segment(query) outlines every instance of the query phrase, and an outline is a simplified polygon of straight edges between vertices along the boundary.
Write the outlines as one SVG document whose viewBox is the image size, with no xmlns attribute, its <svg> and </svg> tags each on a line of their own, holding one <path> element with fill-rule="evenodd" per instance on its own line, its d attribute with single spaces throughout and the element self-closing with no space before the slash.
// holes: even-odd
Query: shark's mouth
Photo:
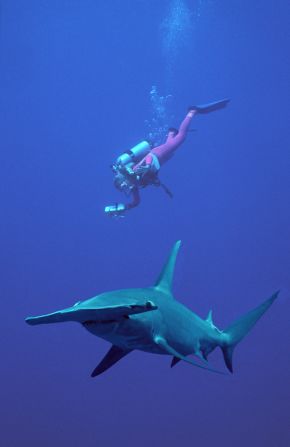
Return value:
<svg viewBox="0 0 290 447">
<path fill-rule="evenodd" d="M 109 324 L 116 323 L 120 322 L 120 320 L 116 320 L 111 319 L 113 320 L 88 320 L 82 323 L 82 325 L 86 327 L 86 326 L 90 326 L 100 324 Z M 127 316 L 122 317 L 126 319 L 130 318 Z"/>
</svg>

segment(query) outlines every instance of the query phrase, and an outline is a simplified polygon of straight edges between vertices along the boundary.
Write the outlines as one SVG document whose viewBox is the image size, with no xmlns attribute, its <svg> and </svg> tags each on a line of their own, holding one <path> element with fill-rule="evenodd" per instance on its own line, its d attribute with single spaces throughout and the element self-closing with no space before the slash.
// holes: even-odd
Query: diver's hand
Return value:
<svg viewBox="0 0 290 447">
<path fill-rule="evenodd" d="M 127 173 L 131 176 L 135 176 L 136 174 L 134 170 L 130 167 L 129 166 L 125 168 Z"/>
<path fill-rule="evenodd" d="M 117 204 L 109 206 L 106 206 L 104 210 L 105 214 L 109 215 L 110 216 L 115 216 L 122 217 L 122 216 L 126 209 L 125 205 L 121 203 L 117 203 Z"/>
<path fill-rule="evenodd" d="M 143 175 L 150 170 L 150 165 L 146 165 L 148 164 L 140 166 L 135 170 L 135 171 L 137 175 Z"/>
</svg>

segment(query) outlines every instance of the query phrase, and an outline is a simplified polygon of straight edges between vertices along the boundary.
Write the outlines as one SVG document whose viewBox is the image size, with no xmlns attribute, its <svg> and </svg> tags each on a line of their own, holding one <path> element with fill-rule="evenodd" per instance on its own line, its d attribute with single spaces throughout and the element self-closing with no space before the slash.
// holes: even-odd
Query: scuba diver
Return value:
<svg viewBox="0 0 290 447">
<path fill-rule="evenodd" d="M 225 99 L 213 102 L 208 104 L 189 107 L 188 112 L 181 124 L 178 130 L 174 128 L 169 128 L 166 142 L 156 147 L 152 146 L 147 140 L 141 142 L 129 150 L 120 155 L 112 166 L 112 169 L 115 177 L 114 182 L 115 187 L 119 190 L 132 198 L 130 202 L 125 204 L 121 203 L 105 207 L 105 213 L 111 216 L 122 217 L 125 212 L 139 205 L 140 201 L 140 189 L 152 185 L 162 187 L 168 195 L 172 198 L 172 194 L 168 188 L 159 180 L 158 175 L 161 166 L 172 157 L 178 147 L 183 143 L 186 138 L 193 116 L 197 114 L 204 114 L 227 107 L 226 106 L 230 99 Z"/>
</svg>

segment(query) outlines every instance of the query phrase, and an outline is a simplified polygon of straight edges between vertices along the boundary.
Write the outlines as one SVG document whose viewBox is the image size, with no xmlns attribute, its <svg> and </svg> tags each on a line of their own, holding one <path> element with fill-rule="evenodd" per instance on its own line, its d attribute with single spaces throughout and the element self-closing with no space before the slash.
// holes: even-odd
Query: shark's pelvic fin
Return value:
<svg viewBox="0 0 290 447">
<path fill-rule="evenodd" d="M 207 359 L 204 354 L 200 351 L 198 351 L 193 354 L 198 357 L 204 364 L 208 364 Z M 177 363 L 181 361 L 181 358 L 175 357 L 175 355 L 172 359 L 171 364 L 171 368 L 175 366 Z"/>
<path fill-rule="evenodd" d="M 154 340 L 156 344 L 160 346 L 164 351 L 171 355 L 192 365 L 202 369 L 208 370 L 215 373 L 224 374 L 223 372 L 217 370 L 207 366 L 201 365 L 199 364 L 179 353 L 167 343 L 167 342 L 163 337 L 159 336 L 155 336 Z M 178 363 L 174 360 L 174 364 Z"/>
<path fill-rule="evenodd" d="M 171 363 L 171 368 L 175 366 L 177 363 L 181 361 L 181 359 L 177 357 L 173 356 Z"/>
<path fill-rule="evenodd" d="M 248 333 L 255 324 L 269 308 L 278 296 L 279 292 L 276 292 L 267 300 L 260 305 L 237 320 L 223 331 L 224 342 L 221 347 L 226 365 L 230 372 L 233 372 L 232 361 L 233 351 L 235 347 Z"/>
<path fill-rule="evenodd" d="M 171 293 L 172 284 L 176 259 L 181 243 L 180 239 L 174 245 L 167 261 L 163 268 L 163 269 L 155 285 L 155 288 L 162 291 Z"/>
<path fill-rule="evenodd" d="M 94 370 L 91 374 L 91 377 L 95 377 L 99 375 L 108 369 L 116 363 L 121 359 L 132 351 L 133 350 L 124 350 L 117 346 L 112 345 L 112 346 L 108 352 L 99 364 Z"/>
</svg>

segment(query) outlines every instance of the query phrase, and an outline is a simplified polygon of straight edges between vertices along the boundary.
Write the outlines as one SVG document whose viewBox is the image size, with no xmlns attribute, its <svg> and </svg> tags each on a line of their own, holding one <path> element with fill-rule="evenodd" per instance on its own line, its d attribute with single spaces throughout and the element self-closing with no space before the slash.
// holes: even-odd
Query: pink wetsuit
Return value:
<svg viewBox="0 0 290 447">
<path fill-rule="evenodd" d="M 192 118 L 196 112 L 192 110 L 188 112 L 185 118 L 182 122 L 180 126 L 177 134 L 173 131 L 169 131 L 166 142 L 163 144 L 154 148 L 138 163 L 133 167 L 133 171 L 134 170 L 143 165 L 150 165 L 153 161 L 152 154 L 156 156 L 158 160 L 160 165 L 164 164 L 174 153 L 177 148 L 182 144 L 186 137 L 187 132 Z"/>
<path fill-rule="evenodd" d="M 133 166 L 133 170 L 136 171 L 140 167 L 145 165 L 149 167 L 154 165 L 154 159 L 156 156 L 160 166 L 164 164 L 174 153 L 177 148 L 182 144 L 186 137 L 187 132 L 192 119 L 196 112 L 195 110 L 190 110 L 182 122 L 177 133 L 173 130 L 170 130 L 165 143 L 152 149 L 140 162 Z M 138 187 L 135 187 L 132 191 L 132 201 L 124 206 L 126 210 L 136 207 L 140 202 L 140 196 Z M 155 167 L 156 171 L 160 168 L 155 166 Z"/>
</svg>

